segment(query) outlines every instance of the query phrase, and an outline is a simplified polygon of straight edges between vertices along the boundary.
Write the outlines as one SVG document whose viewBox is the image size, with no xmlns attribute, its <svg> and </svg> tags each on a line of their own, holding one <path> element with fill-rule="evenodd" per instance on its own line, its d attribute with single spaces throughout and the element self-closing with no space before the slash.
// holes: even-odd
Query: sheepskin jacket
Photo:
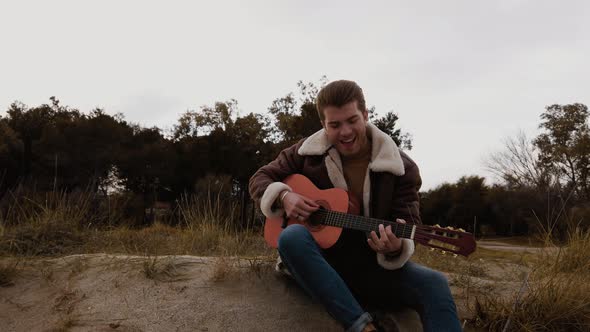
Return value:
<svg viewBox="0 0 590 332">
<path fill-rule="evenodd" d="M 419 212 L 419 200 L 418 193 L 421 183 L 418 167 L 404 152 L 399 150 L 393 139 L 372 124 L 367 123 L 367 134 L 372 141 L 371 160 L 368 166 L 363 188 L 363 214 L 368 217 L 393 221 L 398 217 L 410 223 L 421 223 Z M 320 189 L 339 188 L 348 189 L 343 172 L 342 162 L 339 153 L 329 142 L 323 129 L 283 150 L 275 160 L 259 169 L 250 179 L 249 190 L 252 197 L 259 205 L 263 214 L 267 217 L 283 216 L 284 210 L 275 207 L 277 198 L 282 191 L 292 189 L 280 181 L 290 175 L 297 173 L 306 176 Z M 400 255 L 395 257 L 387 257 L 382 254 L 377 254 L 377 261 L 383 268 L 393 270 L 402 267 L 414 252 L 414 242 L 408 239 L 403 239 L 403 249 Z"/>
</svg>

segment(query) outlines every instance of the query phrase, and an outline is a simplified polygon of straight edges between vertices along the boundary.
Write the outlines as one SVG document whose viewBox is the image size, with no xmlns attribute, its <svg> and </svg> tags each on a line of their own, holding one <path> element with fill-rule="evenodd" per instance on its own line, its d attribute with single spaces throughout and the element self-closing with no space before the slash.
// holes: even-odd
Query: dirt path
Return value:
<svg viewBox="0 0 590 332">
<path fill-rule="evenodd" d="M 494 250 L 518 251 L 538 252 L 547 248 L 543 247 L 538 247 L 518 245 L 511 244 L 503 242 L 500 240 L 493 239 L 495 240 L 483 240 L 477 241 L 477 245 L 482 248 Z"/>
</svg>

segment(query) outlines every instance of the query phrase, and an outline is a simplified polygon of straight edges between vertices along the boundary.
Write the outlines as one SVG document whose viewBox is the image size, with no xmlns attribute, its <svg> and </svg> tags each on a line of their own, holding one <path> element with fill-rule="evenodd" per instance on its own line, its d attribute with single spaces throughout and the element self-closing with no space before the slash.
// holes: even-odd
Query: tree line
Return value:
<svg viewBox="0 0 590 332">
<path fill-rule="evenodd" d="M 298 91 L 274 99 L 265 113 L 240 114 L 237 100 L 224 101 L 183 112 L 172 129 L 165 131 L 157 127 L 142 127 L 126 120 L 123 114 L 110 114 L 98 108 L 87 113 L 63 104 L 55 97 L 50 98 L 49 103 L 31 107 L 19 102 L 12 103 L 4 116 L 0 117 L 0 200 L 16 188 L 25 187 L 37 192 L 86 190 L 100 198 L 112 196 L 113 190 L 128 197 L 135 207 L 130 213 L 139 224 L 149 222 L 144 211 L 158 202 L 176 202 L 184 195 L 219 195 L 240 204 L 240 223 L 251 224 L 256 214 L 247 192 L 249 177 L 261 166 L 273 159 L 280 150 L 322 128 L 314 105 L 317 92 L 326 82 L 325 78 L 317 84 L 298 82 Z M 539 228 L 563 230 L 566 224 L 590 224 L 590 135 L 587 106 L 581 104 L 547 106 L 540 116 L 540 134 L 532 139 L 523 134 L 506 139 L 502 150 L 490 154 L 486 167 L 502 181 L 491 186 L 480 176 L 466 176 L 454 183 L 445 183 L 434 189 L 421 193 L 423 218 L 426 223 L 461 227 L 478 233 L 492 231 L 501 234 L 523 234 Z M 378 118 L 374 107 L 369 110 L 371 121 L 388 134 L 404 149 L 412 149 L 412 136 L 397 126 L 398 115 L 391 111 Z"/>
<path fill-rule="evenodd" d="M 32 188 L 36 192 L 85 190 L 95 193 L 97 197 L 107 197 L 115 188 L 131 197 L 136 206 L 137 223 L 147 222 L 144 211 L 159 201 L 176 202 L 184 195 L 222 194 L 226 198 L 241 203 L 241 223 L 250 223 L 254 215 L 254 208 L 247 191 L 249 177 L 261 166 L 273 159 L 281 149 L 322 128 L 315 107 L 315 95 L 327 80 L 323 79 L 319 84 L 298 82 L 298 90 L 273 100 L 265 115 L 254 113 L 240 115 L 237 100 L 222 101 L 184 112 L 171 130 L 165 131 L 157 127 L 142 127 L 126 120 L 123 114 L 109 114 L 103 109 L 98 108 L 87 113 L 63 104 L 55 97 L 50 98 L 49 103 L 31 107 L 17 101 L 10 105 L 5 116 L 0 118 L 0 199 L 18 187 Z M 411 137 L 396 127 L 397 115 L 390 111 L 382 117 L 375 116 L 375 108 L 369 110 L 374 122 L 402 146 L 411 146 Z"/>
<path fill-rule="evenodd" d="M 532 232 L 553 233 L 559 236 L 565 236 L 567 231 L 577 227 L 589 228 L 590 224 L 590 133 L 587 106 L 579 103 L 561 105 L 555 104 L 546 107 L 540 116 L 539 133 L 535 138 L 529 138 L 522 132 L 506 139 L 501 150 L 491 153 L 486 162 L 486 168 L 500 179 L 499 183 L 487 185 L 483 177 L 475 176 L 466 176 L 453 183 L 446 183 L 422 194 L 422 213 L 425 220 L 445 226 L 456 226 L 480 233 L 490 231 L 487 226 L 491 226 L 495 233 L 507 235 L 518 235 Z"/>
</svg>

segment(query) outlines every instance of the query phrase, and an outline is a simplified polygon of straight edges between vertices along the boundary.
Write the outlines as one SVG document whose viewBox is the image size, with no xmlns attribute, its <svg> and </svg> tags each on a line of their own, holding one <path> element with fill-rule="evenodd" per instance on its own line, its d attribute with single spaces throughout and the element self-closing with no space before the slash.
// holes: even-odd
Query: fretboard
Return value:
<svg viewBox="0 0 590 332">
<path fill-rule="evenodd" d="M 405 224 L 372 218 L 334 211 L 320 209 L 314 213 L 313 219 L 321 224 L 338 227 L 364 231 L 367 232 L 374 231 L 379 233 L 378 224 L 383 224 L 385 226 L 391 225 L 392 231 L 396 236 L 396 237 L 412 239 L 413 238 L 415 226 L 411 224 Z"/>
</svg>

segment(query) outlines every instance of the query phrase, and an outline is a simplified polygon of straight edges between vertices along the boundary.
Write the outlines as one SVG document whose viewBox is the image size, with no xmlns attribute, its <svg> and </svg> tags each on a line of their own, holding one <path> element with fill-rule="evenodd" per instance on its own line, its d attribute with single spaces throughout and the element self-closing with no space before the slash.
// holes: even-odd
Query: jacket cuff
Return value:
<svg viewBox="0 0 590 332">
<path fill-rule="evenodd" d="M 413 253 L 415 248 L 413 240 L 407 239 L 402 239 L 403 242 L 402 247 L 402 251 L 399 256 L 391 258 L 387 258 L 384 254 L 377 253 L 377 260 L 379 264 L 384 268 L 388 270 L 395 270 L 401 268 L 409 259 Z"/>
<path fill-rule="evenodd" d="M 279 195 L 282 191 L 287 190 L 292 191 L 291 187 L 281 182 L 273 182 L 265 190 L 260 202 L 261 212 L 268 218 L 273 218 L 280 217 L 284 214 L 284 209 L 280 209 L 276 208 L 275 203 Z"/>
</svg>

